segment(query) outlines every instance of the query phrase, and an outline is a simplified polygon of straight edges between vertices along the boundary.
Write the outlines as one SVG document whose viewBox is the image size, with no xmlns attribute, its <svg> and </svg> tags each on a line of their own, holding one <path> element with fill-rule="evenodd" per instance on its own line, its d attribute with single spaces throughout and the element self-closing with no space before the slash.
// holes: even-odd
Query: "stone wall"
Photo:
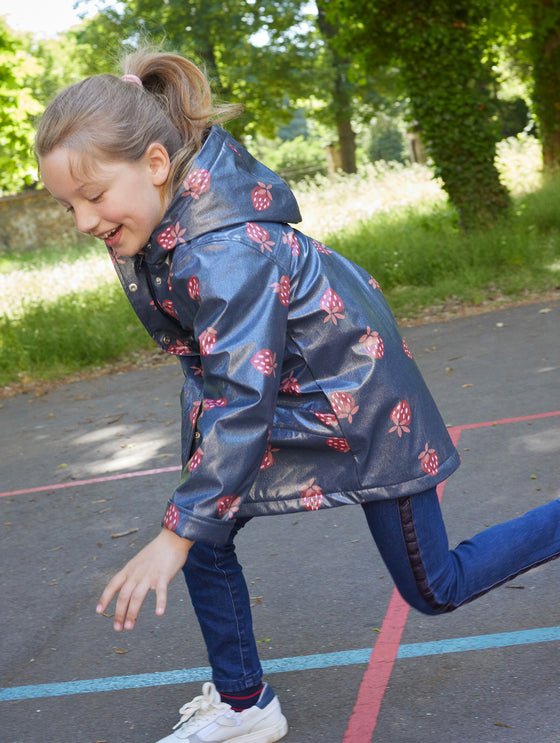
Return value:
<svg viewBox="0 0 560 743">
<path fill-rule="evenodd" d="M 80 238 L 72 218 L 54 199 L 46 190 L 24 192 L 26 193 L 0 198 L 0 252 L 8 252 L 16 250 L 32 250 L 39 249 L 48 244 L 60 244 L 76 243 Z"/>
</svg>

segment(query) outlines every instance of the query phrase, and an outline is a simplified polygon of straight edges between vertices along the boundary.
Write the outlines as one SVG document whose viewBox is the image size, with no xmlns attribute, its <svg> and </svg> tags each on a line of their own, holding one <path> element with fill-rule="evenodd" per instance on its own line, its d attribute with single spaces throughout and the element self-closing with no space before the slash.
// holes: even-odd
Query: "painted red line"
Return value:
<svg viewBox="0 0 560 743">
<path fill-rule="evenodd" d="M 410 608 L 395 589 L 392 594 L 384 620 L 359 689 L 356 702 L 342 743 L 367 743 L 371 741 L 376 727 L 381 706 L 399 649 L 401 639 Z M 467 430 L 552 417 L 560 415 L 560 411 L 449 427 L 449 434 L 455 446 L 458 444 L 462 431 Z M 442 483 L 438 488 L 438 495 L 441 500 L 446 483 Z"/>
<path fill-rule="evenodd" d="M 357 699 L 342 743 L 367 743 L 372 740 L 381 706 L 397 656 L 403 631 L 405 627 L 410 607 L 394 588 L 384 620 L 359 689 Z M 461 434 L 460 427 L 452 427 L 449 432 L 455 446 L 458 442 Z M 442 482 L 437 488 L 439 500 L 441 501 L 446 483 Z"/>
<path fill-rule="evenodd" d="M 66 483 L 54 484 L 19 490 L 8 492 L 0 492 L 0 497 L 37 493 L 38 492 L 56 490 L 108 482 L 113 481 L 136 477 L 161 474 L 181 470 L 181 466 L 169 466 L 171 467 L 160 468 L 126 473 L 84 480 L 76 480 Z"/>
</svg>

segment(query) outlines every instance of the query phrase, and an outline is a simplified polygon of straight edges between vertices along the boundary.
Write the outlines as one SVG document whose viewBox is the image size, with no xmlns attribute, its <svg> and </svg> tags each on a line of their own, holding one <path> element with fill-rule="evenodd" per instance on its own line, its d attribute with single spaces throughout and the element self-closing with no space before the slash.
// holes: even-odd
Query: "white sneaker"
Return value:
<svg viewBox="0 0 560 743">
<path fill-rule="evenodd" d="M 170 735 L 156 743 L 274 743 L 286 735 L 288 728 L 286 719 L 282 714 L 279 701 L 271 687 L 265 684 L 256 705 L 240 712 L 234 712 L 229 704 L 223 703 L 213 683 L 208 682 L 203 685 L 203 694 L 184 705 L 179 711 L 181 718 Z"/>
</svg>

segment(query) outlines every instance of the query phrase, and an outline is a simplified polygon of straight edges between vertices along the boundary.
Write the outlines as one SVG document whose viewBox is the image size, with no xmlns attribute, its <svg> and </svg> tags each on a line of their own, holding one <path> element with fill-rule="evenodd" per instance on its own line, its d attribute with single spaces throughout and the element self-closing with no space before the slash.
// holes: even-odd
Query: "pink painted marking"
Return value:
<svg viewBox="0 0 560 743">
<path fill-rule="evenodd" d="M 343 741 L 343 743 L 367 743 L 372 740 L 381 706 L 399 649 L 401 639 L 410 608 L 395 589 L 392 594 L 386 614 L 365 672 Z M 454 445 L 457 446 L 462 432 L 466 430 L 546 418 L 560 415 L 560 411 L 471 424 L 449 428 L 449 433 Z M 445 482 L 438 485 L 438 495 L 441 500 L 445 486 Z"/>
<path fill-rule="evenodd" d="M 41 486 L 8 492 L 0 492 L 0 497 L 37 493 L 38 492 L 62 489 L 95 484 L 142 476 L 155 475 L 181 470 L 181 466 L 169 466 L 171 467 L 160 468 L 126 473 L 84 480 L 76 480 L 69 482 Z"/>
</svg>

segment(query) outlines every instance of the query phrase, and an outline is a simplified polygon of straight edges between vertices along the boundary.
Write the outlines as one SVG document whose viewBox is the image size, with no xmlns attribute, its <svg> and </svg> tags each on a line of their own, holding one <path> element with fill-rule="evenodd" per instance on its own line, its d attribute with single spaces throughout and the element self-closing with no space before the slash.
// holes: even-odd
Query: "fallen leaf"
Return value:
<svg viewBox="0 0 560 743">
<path fill-rule="evenodd" d="M 126 654 L 130 651 L 126 650 L 123 650 L 117 647 L 116 646 L 115 651 L 118 654 Z"/>
</svg>

